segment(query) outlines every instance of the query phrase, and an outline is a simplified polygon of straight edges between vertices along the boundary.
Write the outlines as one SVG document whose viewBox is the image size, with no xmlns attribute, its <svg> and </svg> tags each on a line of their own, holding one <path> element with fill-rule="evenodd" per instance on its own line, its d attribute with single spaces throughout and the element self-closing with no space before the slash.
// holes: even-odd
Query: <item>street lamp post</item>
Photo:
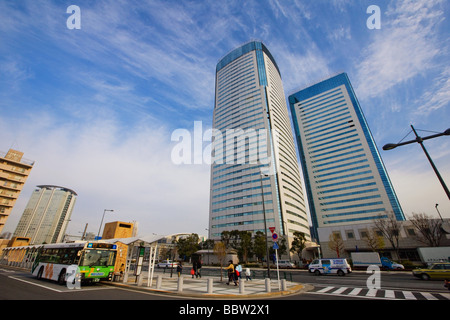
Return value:
<svg viewBox="0 0 450 320">
<path fill-rule="evenodd" d="M 269 175 L 263 174 L 261 174 L 260 176 L 261 190 L 262 200 L 263 210 L 264 224 L 264 228 L 266 247 L 266 257 L 267 269 L 269 280 L 270 278 L 270 273 L 269 256 L 268 239 L 267 228 L 266 215 L 264 199 L 263 183 L 262 179 L 263 176 L 267 177 Z"/>
<path fill-rule="evenodd" d="M 423 143 L 424 140 L 427 140 L 432 138 L 439 137 L 445 135 L 450 135 L 450 128 L 445 131 L 444 132 L 421 138 L 417 133 L 414 127 L 411 124 L 411 127 L 417 139 L 408 141 L 395 144 L 390 143 L 383 146 L 383 150 L 391 150 L 399 146 L 417 142 L 418 143 L 419 143 L 423 150 L 433 169 L 437 176 L 449 199 L 450 201 L 450 192 L 445 183 L 439 172 L 434 164 Z"/>
<path fill-rule="evenodd" d="M 104 211 L 100 225 L 97 237 L 98 240 L 99 236 L 103 222 L 105 214 L 107 211 L 112 212 L 114 212 L 114 210 L 104 209 Z"/>
</svg>

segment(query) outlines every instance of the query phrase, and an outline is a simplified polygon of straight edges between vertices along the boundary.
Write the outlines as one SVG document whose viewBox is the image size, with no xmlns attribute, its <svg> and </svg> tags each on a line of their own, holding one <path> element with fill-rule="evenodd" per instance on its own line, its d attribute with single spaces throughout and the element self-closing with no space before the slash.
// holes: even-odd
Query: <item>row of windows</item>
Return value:
<svg viewBox="0 0 450 320">
<path fill-rule="evenodd" d="M 227 81 L 227 79 L 234 78 L 237 74 L 238 76 L 240 70 L 249 64 L 253 64 L 253 55 L 251 54 L 247 54 L 237 59 L 235 63 L 229 65 L 217 73 L 217 81 L 220 87 L 222 83 Z"/>
<path fill-rule="evenodd" d="M 376 209 L 371 209 L 355 211 L 348 212 L 348 211 L 340 213 L 322 215 L 323 218 L 330 218 L 334 217 L 343 216 L 354 215 L 371 213 L 378 212 L 384 212 L 385 210 L 385 208 L 374 208 Z"/>
<path fill-rule="evenodd" d="M 213 189 L 212 192 L 218 192 L 226 189 L 243 186 L 249 184 L 250 184 L 254 183 L 259 182 L 260 184 L 261 178 L 259 178 L 257 179 L 244 182 L 242 182 L 234 184 L 219 188 Z M 263 181 L 266 181 L 271 179 L 268 177 L 262 178 Z"/>
<path fill-rule="evenodd" d="M 247 99 L 251 99 L 259 95 L 256 93 L 259 93 L 261 89 L 257 88 L 253 90 L 247 89 L 246 91 L 242 92 L 242 96 L 237 97 L 234 99 L 222 104 L 218 105 L 216 105 L 216 115 L 221 115 L 221 113 L 229 111 L 231 107 L 236 106 L 236 105 L 240 106 L 242 101 L 242 97 L 244 93 L 247 95 Z"/>
<path fill-rule="evenodd" d="M 359 184 L 345 187 L 334 189 L 327 190 L 325 191 L 320 191 L 316 193 L 320 195 L 323 194 L 331 193 L 335 192 L 347 190 L 359 188 L 370 186 L 374 186 L 377 184 L 374 182 L 370 182 L 372 183 Z M 327 196 L 325 197 L 321 197 L 318 199 L 322 199 L 331 198 L 335 196 Z M 342 194 L 345 195 L 347 194 Z"/>
<path fill-rule="evenodd" d="M 317 117 L 321 117 L 321 115 L 323 115 L 325 110 L 329 110 L 334 112 L 338 110 L 343 110 L 342 106 L 343 107 L 346 107 L 346 103 L 345 98 L 344 100 L 342 96 L 338 99 L 334 99 L 338 101 L 336 101 L 330 104 L 326 104 L 322 105 L 317 109 L 310 113 L 306 113 L 302 114 L 302 123 L 306 124 L 307 123 L 311 121 L 313 119 L 317 119 Z"/>
<path fill-rule="evenodd" d="M 222 197 L 230 195 L 237 194 L 245 192 L 247 192 L 255 190 L 261 190 L 261 187 L 259 186 L 257 187 L 256 187 L 241 189 L 237 190 L 228 192 L 215 195 L 212 197 L 213 199 Z M 263 188 L 268 188 L 272 186 L 269 184 L 265 185 L 263 185 Z"/>
<path fill-rule="evenodd" d="M 321 209 L 324 211 L 332 211 L 349 209 L 361 207 L 368 206 L 378 205 L 382 205 L 384 203 L 381 201 L 377 201 L 375 202 L 371 202 L 354 205 L 344 206 L 331 208 L 327 208 Z"/>
<path fill-rule="evenodd" d="M 239 116 L 242 110 L 246 110 L 261 103 L 261 98 L 256 89 L 252 96 L 248 96 L 245 101 L 238 101 L 230 105 L 226 108 L 222 108 L 222 106 L 217 107 L 214 111 L 214 123 L 220 123 L 234 117 Z"/>
<path fill-rule="evenodd" d="M 337 220 L 325 221 L 322 223 L 327 224 L 342 223 L 347 222 L 362 221 L 379 219 L 380 218 L 386 218 L 389 216 L 385 215 L 380 215 L 382 216 L 374 216 L 355 218 L 345 219 Z"/>
<path fill-rule="evenodd" d="M 354 156 L 338 159 L 336 161 L 335 159 L 339 157 L 339 156 L 351 154 L 355 154 L 356 152 L 363 151 L 363 149 L 359 149 L 359 150 L 352 151 L 344 154 L 336 155 L 333 157 L 328 157 L 335 160 L 332 160 L 334 161 L 331 161 L 315 165 L 312 166 L 312 168 L 316 168 L 330 165 L 345 161 L 352 160 L 358 158 L 365 157 L 366 155 L 365 153 L 353 155 Z M 318 172 L 323 169 L 318 169 L 320 170 L 315 170 L 312 172 Z M 322 161 L 322 160 L 323 159 L 319 160 L 316 162 Z M 368 161 L 367 159 L 364 161 Z"/>
<path fill-rule="evenodd" d="M 227 125 L 231 125 L 236 122 L 236 120 L 240 119 L 241 121 L 243 116 L 248 115 L 246 118 L 250 117 L 250 113 L 251 114 L 255 115 L 259 113 L 261 113 L 261 105 L 259 99 L 255 100 L 252 100 L 252 104 L 248 106 L 242 105 L 238 106 L 238 111 L 240 111 L 226 117 L 221 118 L 223 119 L 217 120 L 217 119 L 214 121 L 215 127 Z M 246 103 L 249 104 L 251 103 Z"/>
<path fill-rule="evenodd" d="M 253 69 L 251 63 L 248 68 L 247 66 L 246 68 L 241 70 L 239 74 L 243 74 L 240 78 L 236 79 L 235 79 L 224 84 L 223 85 L 219 83 L 218 85 L 217 96 L 218 101 L 219 101 L 234 91 L 230 91 L 241 86 L 245 84 L 252 83 L 256 84 L 256 82 L 254 78 L 254 74 Z"/>
<path fill-rule="evenodd" d="M 212 220 L 219 220 L 232 219 L 245 216 L 251 216 L 260 214 L 269 213 L 273 213 L 274 210 L 272 209 L 266 209 L 265 211 L 261 210 L 258 210 L 240 213 L 236 213 L 218 216 L 212 217 Z"/>
<path fill-rule="evenodd" d="M 255 224 L 264 223 L 264 220 L 251 220 L 249 221 L 244 221 L 227 223 L 215 225 L 212 225 L 212 228 L 226 228 L 238 226 Z M 267 224 L 268 223 L 273 223 L 275 220 L 272 218 L 268 218 L 270 219 L 266 219 Z"/>
<path fill-rule="evenodd" d="M 336 171 L 327 173 L 321 174 L 314 176 L 314 178 L 319 178 L 329 176 L 331 175 L 344 173 L 361 169 L 370 167 L 371 166 L 367 164 L 367 165 L 358 166 L 356 167 L 350 168 L 343 170 Z M 327 180 L 323 180 L 321 181 L 325 181 Z"/>
<path fill-rule="evenodd" d="M 213 202 L 212 201 L 212 205 L 216 205 L 229 202 L 243 200 L 257 197 L 260 198 L 261 198 L 261 193 L 256 193 L 258 194 L 246 195 L 242 196 L 228 199 L 221 200 Z M 267 196 L 272 194 L 272 192 L 266 192 L 262 194 L 265 196 Z"/>
<path fill-rule="evenodd" d="M 303 101 L 302 102 L 299 106 L 300 111 L 301 110 L 305 110 L 309 108 L 315 107 L 316 104 L 321 102 L 322 101 L 332 98 L 338 95 L 342 94 L 341 89 L 337 88 L 314 97 Z"/>
<path fill-rule="evenodd" d="M 358 198 L 346 199 L 335 201 L 320 203 L 320 205 L 331 205 L 343 203 L 350 202 L 361 201 L 370 199 L 381 198 L 381 196 L 379 195 L 374 195 L 372 196 L 360 197 Z"/>
<path fill-rule="evenodd" d="M 213 214 L 214 212 L 218 212 L 226 210 L 231 210 L 240 208 L 244 208 L 250 206 L 256 206 L 261 205 L 263 204 L 262 201 L 257 201 L 259 202 L 254 202 L 250 203 L 242 204 L 231 206 L 215 209 L 212 210 Z M 271 204 L 274 202 L 271 200 L 266 200 L 268 201 L 264 201 L 265 206 L 267 204 Z"/>
<path fill-rule="evenodd" d="M 362 143 L 358 143 L 353 145 L 352 145 L 330 151 L 320 154 L 315 155 L 311 155 L 310 158 L 315 158 L 319 157 L 333 154 L 337 152 L 345 151 L 349 150 L 353 148 L 360 147 L 362 146 Z M 359 149 L 346 152 L 335 155 L 329 156 L 327 157 L 314 160 L 311 160 L 311 163 L 321 162 L 322 161 L 339 158 L 339 157 L 351 154 L 355 154 L 355 153 L 364 151 L 364 149 L 363 148 L 359 148 Z M 347 144 L 349 143 L 344 143 Z"/>
</svg>

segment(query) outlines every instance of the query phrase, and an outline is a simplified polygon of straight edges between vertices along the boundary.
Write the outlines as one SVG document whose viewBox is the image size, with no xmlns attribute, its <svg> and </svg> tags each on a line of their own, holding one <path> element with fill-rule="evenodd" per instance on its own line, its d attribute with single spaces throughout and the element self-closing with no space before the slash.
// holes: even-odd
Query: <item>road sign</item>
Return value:
<svg viewBox="0 0 450 320">
<path fill-rule="evenodd" d="M 279 247 L 276 241 L 273 245 L 273 249 L 276 250 L 280 249 L 279 248 Z"/>
<path fill-rule="evenodd" d="M 275 227 L 269 227 L 269 229 L 271 232 L 273 234 L 275 230 Z"/>
<path fill-rule="evenodd" d="M 272 236 L 273 241 L 277 241 L 278 240 L 278 236 L 277 233 L 273 233 Z"/>
</svg>

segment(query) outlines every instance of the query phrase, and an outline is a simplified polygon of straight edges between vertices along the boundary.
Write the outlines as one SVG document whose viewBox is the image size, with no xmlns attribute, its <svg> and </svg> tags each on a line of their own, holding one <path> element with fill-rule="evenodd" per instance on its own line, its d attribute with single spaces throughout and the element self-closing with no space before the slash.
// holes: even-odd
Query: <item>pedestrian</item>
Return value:
<svg viewBox="0 0 450 320">
<path fill-rule="evenodd" d="M 245 271 L 246 279 L 246 281 L 251 280 L 249 281 L 253 280 L 251 278 L 251 273 L 250 268 L 247 267 Z"/>
<path fill-rule="evenodd" d="M 183 267 L 181 261 L 180 262 L 177 266 L 177 271 L 178 277 L 180 277 L 182 272 Z"/>
<path fill-rule="evenodd" d="M 226 269 L 228 273 L 228 280 L 227 285 L 229 285 L 230 281 L 233 281 L 235 284 L 236 287 L 237 285 L 235 277 L 235 269 L 232 260 L 229 260 L 229 265 Z"/>
<path fill-rule="evenodd" d="M 236 278 L 237 282 L 239 282 L 242 276 L 242 267 L 239 261 L 236 267 Z"/>
<path fill-rule="evenodd" d="M 199 276 L 201 279 L 201 275 L 200 270 L 202 266 L 201 260 L 198 260 L 197 263 L 196 277 L 198 278 Z"/>
<path fill-rule="evenodd" d="M 193 263 L 193 265 L 191 271 L 192 278 L 194 278 L 194 275 L 196 275 L 197 269 L 197 264 L 195 260 Z"/>
</svg>

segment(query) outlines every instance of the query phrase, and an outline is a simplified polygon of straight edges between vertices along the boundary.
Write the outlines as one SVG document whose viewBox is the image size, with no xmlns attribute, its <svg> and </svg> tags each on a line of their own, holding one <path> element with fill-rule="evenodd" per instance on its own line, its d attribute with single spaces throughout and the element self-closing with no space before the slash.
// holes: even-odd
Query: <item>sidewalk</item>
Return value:
<svg viewBox="0 0 450 320">
<path fill-rule="evenodd" d="M 150 282 L 147 275 L 144 271 L 140 279 L 130 274 L 127 282 L 110 282 L 110 285 L 130 287 L 141 290 L 146 290 L 170 295 L 196 298 L 215 299 L 227 299 L 231 298 L 244 299 L 256 299 L 272 297 L 278 297 L 306 291 L 310 288 L 306 285 L 301 284 L 284 280 L 272 279 L 256 279 L 247 281 L 241 278 L 239 285 L 235 286 L 234 283 L 226 284 L 226 278 L 224 277 L 222 283 L 219 276 L 203 276 L 200 278 L 193 278 L 189 275 L 181 275 L 180 280 L 176 274 L 171 275 L 155 271 L 150 288 L 148 285 Z"/>
</svg>

